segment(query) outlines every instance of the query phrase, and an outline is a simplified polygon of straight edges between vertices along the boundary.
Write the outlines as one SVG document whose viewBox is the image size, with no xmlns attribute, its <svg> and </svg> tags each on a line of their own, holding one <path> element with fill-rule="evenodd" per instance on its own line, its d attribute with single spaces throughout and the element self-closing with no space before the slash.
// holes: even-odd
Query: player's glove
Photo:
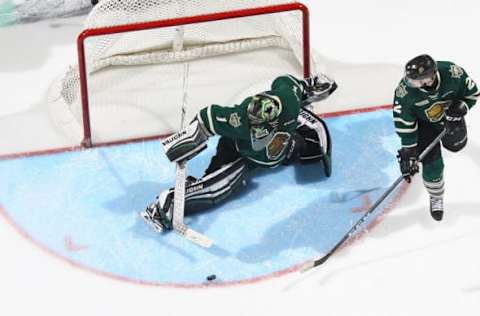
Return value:
<svg viewBox="0 0 480 316">
<path fill-rule="evenodd" d="M 465 116 L 468 112 L 469 109 L 466 103 L 462 100 L 454 100 L 450 105 L 446 111 L 447 118 L 448 117 L 459 118 Z"/>
<path fill-rule="evenodd" d="M 411 148 L 403 148 L 398 151 L 397 157 L 402 175 L 409 184 L 411 181 L 411 177 L 419 171 L 417 156 L 416 151 L 416 146 Z"/>
<path fill-rule="evenodd" d="M 304 103 L 308 104 L 320 101 L 327 98 L 330 95 L 337 89 L 337 84 L 333 80 L 323 75 L 320 76 L 316 75 L 309 78 L 304 79 L 302 83 L 304 87 Z"/>
<path fill-rule="evenodd" d="M 459 128 L 466 128 L 464 116 L 467 114 L 469 109 L 466 103 L 462 100 L 455 100 L 450 103 L 445 112 L 446 114 L 446 124 L 445 126 L 447 130 L 447 135 L 457 133 Z"/>
</svg>

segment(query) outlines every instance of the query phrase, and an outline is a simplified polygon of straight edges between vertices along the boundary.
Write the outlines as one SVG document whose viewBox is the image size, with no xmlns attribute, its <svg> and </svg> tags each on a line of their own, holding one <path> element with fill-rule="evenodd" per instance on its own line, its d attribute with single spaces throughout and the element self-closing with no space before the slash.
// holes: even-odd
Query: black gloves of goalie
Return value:
<svg viewBox="0 0 480 316">
<path fill-rule="evenodd" d="M 446 111 L 446 113 L 447 117 L 460 118 L 466 115 L 469 109 L 467 105 L 464 101 L 460 100 L 456 100 L 451 102 L 451 104 Z"/>
<path fill-rule="evenodd" d="M 411 148 L 403 148 L 398 151 L 397 157 L 402 175 L 409 184 L 411 181 L 411 177 L 419 171 L 418 161 L 417 159 L 416 146 Z"/>
</svg>

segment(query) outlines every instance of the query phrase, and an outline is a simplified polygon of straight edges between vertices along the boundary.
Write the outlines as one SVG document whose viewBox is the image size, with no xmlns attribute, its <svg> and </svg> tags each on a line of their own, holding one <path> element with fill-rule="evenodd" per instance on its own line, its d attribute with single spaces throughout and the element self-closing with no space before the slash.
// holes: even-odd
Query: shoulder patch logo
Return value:
<svg viewBox="0 0 480 316">
<path fill-rule="evenodd" d="M 242 123 L 241 122 L 241 117 L 238 115 L 239 114 L 235 112 L 231 114 L 229 118 L 229 123 L 232 127 L 236 128 L 240 127 Z"/>
<path fill-rule="evenodd" d="M 405 97 L 408 93 L 406 85 L 402 83 L 401 82 L 395 91 L 395 93 L 396 97 L 401 98 Z"/>
<path fill-rule="evenodd" d="M 452 78 L 460 78 L 463 74 L 464 73 L 462 68 L 456 65 L 451 65 L 449 70 Z"/>
</svg>

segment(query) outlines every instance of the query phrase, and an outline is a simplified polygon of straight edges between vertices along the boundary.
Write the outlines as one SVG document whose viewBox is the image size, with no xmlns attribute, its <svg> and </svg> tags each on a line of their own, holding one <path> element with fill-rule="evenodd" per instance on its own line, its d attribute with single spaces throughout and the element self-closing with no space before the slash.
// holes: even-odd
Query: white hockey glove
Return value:
<svg viewBox="0 0 480 316">
<path fill-rule="evenodd" d="M 337 89 L 337 85 L 335 81 L 322 74 L 318 75 L 315 75 L 311 77 L 306 79 L 302 82 L 304 87 L 305 98 L 302 105 L 306 106 L 312 103 L 321 101 L 325 99 L 333 93 Z"/>
<path fill-rule="evenodd" d="M 203 125 L 198 120 L 194 120 L 191 124 L 184 129 L 170 136 L 162 141 L 162 143 L 168 159 L 173 162 L 178 162 L 191 159 L 207 147 L 207 142 L 209 137 Z"/>
</svg>

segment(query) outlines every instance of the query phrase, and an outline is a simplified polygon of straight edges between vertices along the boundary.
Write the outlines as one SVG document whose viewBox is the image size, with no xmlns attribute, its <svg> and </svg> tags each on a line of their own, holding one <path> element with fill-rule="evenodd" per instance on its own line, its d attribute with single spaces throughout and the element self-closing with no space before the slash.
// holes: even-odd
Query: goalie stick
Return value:
<svg viewBox="0 0 480 316">
<path fill-rule="evenodd" d="M 184 220 L 185 197 L 186 161 L 181 161 L 176 164 L 176 178 L 174 192 L 173 219 L 173 229 L 188 240 L 202 247 L 209 248 L 213 243 L 213 241 L 204 235 L 197 232 L 185 225 Z M 183 97 L 181 113 L 181 124 L 180 129 L 183 129 L 185 121 L 186 107 L 186 100 L 187 82 L 189 71 L 189 64 L 185 62 L 184 67 Z"/>
<path fill-rule="evenodd" d="M 327 261 L 332 254 L 347 240 L 353 235 L 354 235 L 360 226 L 365 223 L 368 218 L 374 211 L 386 198 L 403 180 L 403 175 L 400 175 L 390 186 L 375 202 L 367 211 L 355 224 L 329 252 L 323 256 L 317 259 L 306 262 L 300 269 L 301 272 L 305 272 L 322 264 Z M 446 132 L 445 128 L 424 150 L 420 155 L 417 162 L 421 162 L 425 157 L 441 140 Z"/>
</svg>

